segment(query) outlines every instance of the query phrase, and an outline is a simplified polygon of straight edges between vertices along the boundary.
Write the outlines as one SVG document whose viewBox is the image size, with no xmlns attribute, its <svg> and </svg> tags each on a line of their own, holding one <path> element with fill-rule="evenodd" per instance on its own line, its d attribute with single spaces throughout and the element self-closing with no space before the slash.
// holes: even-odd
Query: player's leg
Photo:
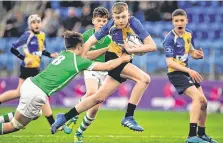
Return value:
<svg viewBox="0 0 223 143">
<path fill-rule="evenodd" d="M 198 136 L 204 140 L 209 142 L 212 143 L 217 143 L 217 141 L 216 141 L 212 138 L 207 135 L 205 131 L 206 126 L 207 112 L 207 101 L 206 97 L 205 97 L 201 86 L 199 86 L 198 89 L 204 98 L 205 99 L 201 102 L 201 106 L 199 119 L 198 126 L 199 124 L 198 129 Z"/>
<path fill-rule="evenodd" d="M 127 113 L 126 111 L 125 117 L 122 121 L 122 125 L 126 126 L 133 130 L 143 131 L 143 130 L 137 123 L 131 124 L 131 121 L 133 121 L 134 112 L 143 94 L 148 86 L 150 82 L 150 76 L 137 67 L 130 63 L 128 63 L 124 68 L 121 73 L 121 77 L 129 79 L 135 81 L 136 83 L 132 91 L 127 108 Z"/>
<path fill-rule="evenodd" d="M 0 115 L 0 123 L 5 123 L 9 122 L 13 119 L 15 112 L 9 112 L 9 113 L 2 115 Z"/>
<path fill-rule="evenodd" d="M 79 143 L 83 142 L 83 134 L 86 130 L 91 124 L 95 119 L 97 113 L 100 107 L 100 104 L 98 104 L 89 109 L 85 115 L 82 121 L 82 122 L 77 130 L 76 130 L 74 138 L 74 143 Z M 100 74 L 95 72 L 97 78 L 87 78 L 87 76 L 85 76 L 85 83 L 87 88 L 87 92 L 86 96 L 90 96 L 96 93 L 96 92 L 99 88 L 101 83 L 103 82 L 103 78 Z M 92 86 L 93 85 L 95 86 Z"/>
<path fill-rule="evenodd" d="M 120 82 L 116 81 L 116 80 L 109 76 L 107 76 L 104 82 L 104 83 L 95 94 L 85 99 L 73 108 L 68 112 L 64 114 L 58 114 L 56 119 L 54 123 L 51 127 L 51 130 L 53 134 L 57 131 L 55 130 L 64 124 L 64 123 L 77 115 L 78 115 L 83 112 L 100 103 L 101 103 L 110 95 L 117 89 L 120 84 Z"/>
<path fill-rule="evenodd" d="M 202 143 L 207 143 L 207 142 L 197 137 L 197 125 L 199 120 L 200 114 L 201 105 L 202 101 L 206 100 L 205 99 L 202 95 L 200 91 L 194 86 L 191 86 L 189 87 L 183 92 L 187 95 L 192 99 L 192 101 L 190 113 L 190 128 L 188 137 L 186 141 L 187 142 L 193 142 L 191 143 L 195 142 Z"/>
<path fill-rule="evenodd" d="M 85 96 L 88 97 L 96 93 L 96 92 L 99 88 L 100 87 L 100 83 L 104 81 L 103 80 L 102 78 L 103 78 L 99 73 L 99 72 L 84 71 L 86 72 L 84 74 L 85 78 L 85 83 L 87 92 L 86 92 Z M 79 134 L 83 134 L 84 131 L 88 128 L 95 118 L 100 106 L 101 105 L 95 105 L 95 106 L 89 109 L 84 117 L 80 126 L 77 130 L 76 133 Z"/>
<path fill-rule="evenodd" d="M 89 96 L 95 94 L 99 87 L 99 80 L 100 80 L 98 76 L 99 76 L 97 72 L 93 71 L 84 71 L 84 77 L 86 89 L 86 93 L 80 100 L 80 101 Z M 64 128 L 64 132 L 68 134 L 70 134 L 72 131 L 73 127 L 76 123 L 78 119 L 79 116 L 75 116 L 77 117 L 74 117 L 65 124 Z M 82 124 L 78 129 L 82 134 L 82 129 L 85 130 L 86 130 L 87 126 L 84 126 L 83 128 Z M 92 118 L 94 118 L 93 116 Z"/>
<path fill-rule="evenodd" d="M 54 119 L 53 114 L 49 101 L 47 100 L 46 104 L 42 106 L 42 108 L 43 114 L 51 126 L 53 124 L 55 120 Z"/>
<path fill-rule="evenodd" d="M 0 95 L 0 104 L 11 100 L 16 99 L 20 97 L 20 88 L 22 84 L 24 81 L 24 79 L 20 78 L 19 77 L 19 82 L 17 88 L 16 89 L 7 91 Z"/>
<path fill-rule="evenodd" d="M 33 120 L 31 119 L 26 117 L 21 114 L 20 112 L 16 111 L 14 118 L 9 122 L 5 123 L 0 123 L 0 135 L 6 134 L 18 131 L 21 129 L 22 129 L 31 121 Z"/>
</svg>

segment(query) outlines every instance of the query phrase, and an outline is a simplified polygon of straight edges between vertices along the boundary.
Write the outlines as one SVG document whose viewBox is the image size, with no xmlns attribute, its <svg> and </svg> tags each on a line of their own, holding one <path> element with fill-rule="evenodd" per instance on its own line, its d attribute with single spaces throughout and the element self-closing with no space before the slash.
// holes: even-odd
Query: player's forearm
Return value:
<svg viewBox="0 0 223 143">
<path fill-rule="evenodd" d="M 140 53 L 153 52 L 157 50 L 156 44 L 144 44 L 138 47 L 139 48 L 134 48 L 134 53 Z"/>
<path fill-rule="evenodd" d="M 108 71 L 113 69 L 117 67 L 124 62 L 121 58 L 116 58 L 118 59 L 111 60 L 105 63 L 106 64 L 105 67 L 106 65 L 106 70 L 108 70 Z"/>
<path fill-rule="evenodd" d="M 102 48 L 104 49 L 100 49 L 87 52 L 86 57 L 86 58 L 91 59 L 95 59 L 105 53 L 108 49 L 109 48 Z"/>
<path fill-rule="evenodd" d="M 86 54 L 90 49 L 97 41 L 96 37 L 93 35 L 84 43 L 82 56 L 85 57 L 86 57 Z"/>
<path fill-rule="evenodd" d="M 20 54 L 18 50 L 12 47 L 10 50 L 12 54 L 13 54 L 21 60 L 23 61 L 25 58 L 25 56 L 21 54 Z"/>
<path fill-rule="evenodd" d="M 46 56 L 50 58 L 52 58 L 51 55 L 52 54 L 47 51 L 45 49 L 42 53 L 42 55 Z"/>
<path fill-rule="evenodd" d="M 167 62 L 167 66 L 174 69 L 178 71 L 186 72 L 187 74 L 189 72 L 190 68 L 185 67 L 175 62 L 171 59 L 167 59 L 166 62 Z"/>
</svg>

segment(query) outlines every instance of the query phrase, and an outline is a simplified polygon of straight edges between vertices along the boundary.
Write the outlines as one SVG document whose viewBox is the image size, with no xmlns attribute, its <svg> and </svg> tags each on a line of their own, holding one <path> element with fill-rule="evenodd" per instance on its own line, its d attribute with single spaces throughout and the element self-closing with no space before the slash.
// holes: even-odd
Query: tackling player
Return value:
<svg viewBox="0 0 223 143">
<path fill-rule="evenodd" d="M 131 58 L 129 55 L 123 54 L 121 57 L 104 63 L 96 62 L 83 58 L 80 56 L 83 52 L 83 46 L 82 48 L 84 42 L 81 34 L 74 32 L 70 31 L 66 31 L 64 34 L 65 42 L 65 46 L 67 50 L 63 51 L 49 64 L 47 68 L 37 75 L 33 77 L 27 78 L 22 85 L 20 89 L 20 99 L 19 104 L 16 110 L 14 118 L 8 123 L 0 123 L 0 134 L 6 134 L 18 131 L 18 130 L 22 129 L 30 122 L 34 119 L 38 118 L 40 114 L 41 108 L 47 102 L 48 98 L 54 93 L 60 90 L 64 87 L 80 72 L 86 70 L 102 71 L 106 70 L 110 70 L 125 62 L 129 62 Z M 68 115 L 67 119 L 68 118 L 73 118 Z"/>
<path fill-rule="evenodd" d="M 86 94 L 80 99 L 82 100 L 86 97 L 93 95 L 100 87 L 102 84 L 107 74 L 107 72 L 103 71 L 91 71 L 85 70 L 84 72 L 84 76 L 86 88 Z M 87 31 L 83 33 L 83 37 L 85 42 L 96 32 L 108 22 L 109 17 L 109 13 L 107 9 L 103 7 L 99 7 L 94 9 L 92 22 L 94 26 L 94 28 Z M 78 129 L 77 130 L 74 137 L 74 143 L 79 143 L 83 142 L 83 136 L 82 136 L 84 132 L 90 125 L 95 119 L 97 113 L 100 105 L 97 105 L 88 110 L 88 111 L 84 117 L 82 122 Z M 94 61 L 103 62 L 105 62 L 105 52 L 109 49 L 106 47 L 108 47 L 111 41 L 109 37 L 107 36 L 106 36 L 96 43 L 94 47 L 93 45 L 90 50 L 87 54 L 87 58 L 90 56 L 94 56 L 99 58 L 94 59 Z M 73 125 L 77 122 L 78 116 L 76 116 L 66 123 L 66 127 L 65 125 L 64 128 L 65 133 L 70 134 L 72 131 Z M 98 54 L 101 55 L 98 57 L 98 55 Z M 99 51 L 100 48 L 100 53 Z"/>
</svg>

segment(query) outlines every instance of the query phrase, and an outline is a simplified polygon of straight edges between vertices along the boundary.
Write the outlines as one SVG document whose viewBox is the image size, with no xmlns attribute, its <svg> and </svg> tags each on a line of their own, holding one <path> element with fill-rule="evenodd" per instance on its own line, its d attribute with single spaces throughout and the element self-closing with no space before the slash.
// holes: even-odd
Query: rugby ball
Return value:
<svg viewBox="0 0 223 143">
<path fill-rule="evenodd" d="M 131 48 L 137 48 L 133 45 L 143 45 L 142 41 L 140 39 L 137 35 L 128 35 L 126 39 L 126 41 L 130 47 Z M 145 54 L 146 53 L 135 53 L 135 55 L 137 55 L 141 56 Z"/>
</svg>

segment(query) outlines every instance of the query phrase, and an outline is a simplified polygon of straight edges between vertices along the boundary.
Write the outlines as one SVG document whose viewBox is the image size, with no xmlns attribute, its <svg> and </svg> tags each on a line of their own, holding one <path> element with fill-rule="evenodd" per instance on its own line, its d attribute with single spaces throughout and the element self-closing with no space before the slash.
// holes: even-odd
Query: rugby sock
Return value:
<svg viewBox="0 0 223 143">
<path fill-rule="evenodd" d="M 136 110 L 136 105 L 134 104 L 128 103 L 127 111 L 125 115 L 125 117 L 133 116 L 134 114 L 135 108 Z"/>
<path fill-rule="evenodd" d="M 3 123 L 0 123 L 0 135 L 3 135 Z"/>
<path fill-rule="evenodd" d="M 51 116 L 46 117 L 48 116 L 45 116 L 47 119 L 50 125 L 52 125 L 55 121 L 53 115 L 49 115 Z"/>
<path fill-rule="evenodd" d="M 11 112 L 0 116 L 0 123 L 6 123 L 11 121 L 14 116 L 15 112 Z"/>
<path fill-rule="evenodd" d="M 1 104 L 2 104 L 1 100 L 0 103 Z"/>
<path fill-rule="evenodd" d="M 189 135 L 190 137 L 198 135 L 197 134 L 197 123 L 190 123 L 190 128 Z"/>
<path fill-rule="evenodd" d="M 202 127 L 198 126 L 198 135 L 201 136 L 202 136 L 206 134 L 205 131 L 205 127 Z"/>
<path fill-rule="evenodd" d="M 79 114 L 76 109 L 75 107 L 73 108 L 68 112 L 64 114 L 64 115 L 66 119 L 66 121 L 67 121 L 76 116 L 79 115 Z"/>
<path fill-rule="evenodd" d="M 78 129 L 77 128 L 76 134 L 83 134 L 83 133 L 90 125 L 94 120 L 96 118 L 92 118 L 90 117 L 86 114 L 84 117 L 82 122 Z"/>
</svg>

